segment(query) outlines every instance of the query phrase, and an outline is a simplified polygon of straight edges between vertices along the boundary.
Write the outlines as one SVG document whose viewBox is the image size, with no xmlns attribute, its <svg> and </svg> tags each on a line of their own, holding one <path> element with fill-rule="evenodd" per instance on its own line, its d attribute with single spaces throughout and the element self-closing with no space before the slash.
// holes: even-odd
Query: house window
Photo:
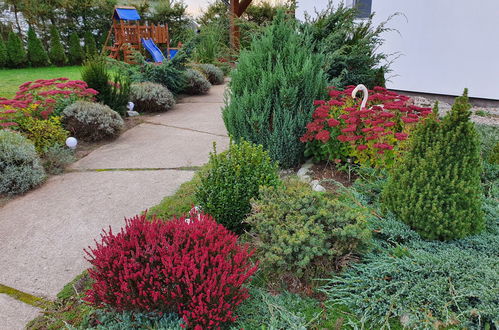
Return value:
<svg viewBox="0 0 499 330">
<path fill-rule="evenodd" d="M 365 19 L 369 18 L 371 14 L 372 0 L 353 0 L 353 7 L 357 8 L 358 12 L 356 18 L 361 19 Z"/>
</svg>

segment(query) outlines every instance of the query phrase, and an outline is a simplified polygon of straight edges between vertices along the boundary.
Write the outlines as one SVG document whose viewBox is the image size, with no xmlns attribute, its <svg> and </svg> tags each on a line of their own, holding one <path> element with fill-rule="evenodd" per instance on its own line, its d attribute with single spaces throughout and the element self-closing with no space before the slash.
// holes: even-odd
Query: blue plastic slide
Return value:
<svg viewBox="0 0 499 330">
<path fill-rule="evenodd" d="M 160 63 L 164 61 L 165 59 L 164 55 L 154 42 L 152 39 L 146 39 L 142 38 L 142 43 L 144 48 L 150 53 L 152 57 L 155 62 Z"/>
</svg>

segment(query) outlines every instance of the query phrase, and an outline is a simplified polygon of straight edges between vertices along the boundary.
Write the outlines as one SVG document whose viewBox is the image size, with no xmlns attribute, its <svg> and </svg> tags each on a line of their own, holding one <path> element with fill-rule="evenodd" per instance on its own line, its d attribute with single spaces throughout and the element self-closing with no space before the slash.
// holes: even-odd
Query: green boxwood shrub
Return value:
<svg viewBox="0 0 499 330">
<path fill-rule="evenodd" d="M 41 67 L 46 66 L 50 64 L 49 60 L 48 55 L 41 41 L 37 36 L 33 28 L 30 28 L 28 31 L 27 54 L 30 65 L 34 67 Z"/>
<path fill-rule="evenodd" d="M 243 139 L 258 144 L 262 144 L 269 152 L 273 160 L 277 160 L 282 167 L 288 168 L 298 165 L 304 156 L 304 145 L 299 139 L 305 132 L 305 126 L 311 119 L 314 100 L 324 98 L 326 91 L 326 79 L 322 67 L 323 55 L 311 53 L 312 41 L 306 33 L 299 33 L 294 21 L 286 19 L 284 14 L 280 13 L 260 38 L 254 40 L 249 50 L 241 50 L 237 68 L 232 72 L 227 101 L 222 115 L 228 132 L 237 142 Z"/>
<path fill-rule="evenodd" d="M 63 117 L 62 121 L 66 129 L 73 133 L 73 135 L 85 141 L 96 141 L 108 138 L 113 138 L 119 135 L 124 126 L 124 122 L 120 115 L 109 107 L 102 104 L 83 101 L 78 101 L 66 107 L 66 108 L 63 112 Z"/>
<path fill-rule="evenodd" d="M 371 236 L 367 224 L 365 211 L 361 208 L 354 208 L 325 193 L 313 191 L 308 184 L 295 179 L 291 179 L 286 182 L 285 188 L 261 187 L 259 198 L 253 201 L 253 212 L 245 221 L 250 227 L 257 246 L 257 256 L 261 263 L 261 267 L 273 272 L 294 274 L 298 277 L 315 275 L 316 266 L 334 268 L 335 261 L 339 262 L 344 257 L 362 251 L 367 247 Z"/>
<path fill-rule="evenodd" d="M 228 150 L 220 154 L 215 151 L 211 153 L 207 168 L 200 173 L 201 183 L 196 193 L 195 198 L 204 212 L 213 216 L 215 220 L 236 233 L 242 233 L 245 227 L 242 221 L 251 210 L 250 200 L 258 196 L 259 186 L 278 186 L 280 182 L 277 164 L 271 160 L 268 154 L 261 145 L 254 145 L 243 140 L 240 144 L 231 144 Z"/>
<path fill-rule="evenodd" d="M 5 44 L 5 43 L 1 37 L 0 38 L 0 68 L 2 68 L 6 66 L 8 62 L 8 57 L 7 50 Z"/>
<path fill-rule="evenodd" d="M 77 33 L 73 32 L 70 36 L 69 41 L 69 49 L 68 53 L 69 57 L 69 62 L 74 65 L 78 65 L 82 63 L 84 59 L 84 54 L 83 49 L 80 43 L 80 39 Z"/>
<path fill-rule="evenodd" d="M 25 48 L 21 39 L 17 34 L 12 31 L 9 34 L 7 43 L 6 47 L 7 51 L 7 65 L 12 68 L 17 68 L 21 67 L 26 66 L 27 62 L 27 57 Z"/>
<path fill-rule="evenodd" d="M 135 83 L 131 85 L 130 99 L 135 105 L 134 111 L 142 112 L 156 112 L 167 111 L 175 105 L 175 99 L 173 94 L 163 85 L 150 82 L 145 82 L 141 83 Z"/>
<path fill-rule="evenodd" d="M 53 25 L 50 30 L 50 43 L 49 56 L 51 63 L 52 63 L 58 66 L 62 66 L 67 63 L 67 59 L 64 48 L 61 41 L 59 32 L 57 28 Z"/>
<path fill-rule="evenodd" d="M 480 182 L 481 171 L 480 146 L 474 125 L 470 120 L 471 111 L 466 89 L 464 95 L 457 98 L 451 110 L 440 123 L 437 118 L 438 105 L 435 106 L 434 114 L 415 130 L 409 150 L 395 167 L 383 192 L 383 204 L 400 219 L 427 239 L 451 240 L 479 232 L 484 225 L 481 196 L 482 190 Z"/>
<path fill-rule="evenodd" d="M 206 94 L 209 90 L 211 88 L 211 84 L 203 74 L 196 70 L 190 68 L 185 71 L 184 75 L 186 80 L 186 84 L 184 86 L 183 93 L 194 95 Z"/>
<path fill-rule="evenodd" d="M 204 75 L 212 85 L 219 85 L 224 83 L 224 73 L 221 69 L 216 66 L 212 64 L 197 64 L 194 68 L 198 70 Z"/>
<path fill-rule="evenodd" d="M 0 194 L 14 194 L 23 193 L 43 182 L 46 176 L 39 157 L 32 142 L 18 133 L 6 130 L 0 130 Z"/>
</svg>

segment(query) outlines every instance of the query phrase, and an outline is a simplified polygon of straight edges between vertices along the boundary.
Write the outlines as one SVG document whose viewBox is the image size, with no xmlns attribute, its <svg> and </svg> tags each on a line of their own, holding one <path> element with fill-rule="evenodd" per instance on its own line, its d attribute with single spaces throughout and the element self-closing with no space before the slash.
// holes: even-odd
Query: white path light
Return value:
<svg viewBox="0 0 499 330">
<path fill-rule="evenodd" d="M 76 138 L 72 137 L 68 137 L 66 140 L 66 144 L 69 148 L 74 149 L 76 148 L 78 142 Z"/>
</svg>

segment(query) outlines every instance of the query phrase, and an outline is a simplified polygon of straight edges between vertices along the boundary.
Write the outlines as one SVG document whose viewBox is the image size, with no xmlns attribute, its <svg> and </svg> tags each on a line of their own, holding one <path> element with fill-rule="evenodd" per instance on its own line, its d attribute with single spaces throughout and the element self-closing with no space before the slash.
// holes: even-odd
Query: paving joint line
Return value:
<svg viewBox="0 0 499 330">
<path fill-rule="evenodd" d="M 170 125 L 159 123 L 151 122 L 146 120 L 142 123 L 148 124 L 167 127 L 172 128 L 184 130 L 201 133 L 207 134 L 215 136 L 224 137 L 229 137 L 228 135 L 222 134 L 211 133 L 209 132 L 198 130 L 189 128 Z"/>
<path fill-rule="evenodd" d="M 118 172 L 122 171 L 124 172 L 131 171 L 129 172 L 138 171 L 166 171 L 170 170 L 183 171 L 195 171 L 199 170 L 202 166 L 182 166 L 180 167 L 162 167 L 140 168 L 109 168 L 97 169 L 93 168 L 71 169 L 67 169 L 66 172 L 110 172 L 114 171 Z"/>
<path fill-rule="evenodd" d="M 16 289 L 2 284 L 0 282 L 0 294 L 5 294 L 15 299 L 24 303 L 35 307 L 44 309 L 48 307 L 52 302 L 49 300 L 36 296 L 30 294 Z"/>
</svg>

